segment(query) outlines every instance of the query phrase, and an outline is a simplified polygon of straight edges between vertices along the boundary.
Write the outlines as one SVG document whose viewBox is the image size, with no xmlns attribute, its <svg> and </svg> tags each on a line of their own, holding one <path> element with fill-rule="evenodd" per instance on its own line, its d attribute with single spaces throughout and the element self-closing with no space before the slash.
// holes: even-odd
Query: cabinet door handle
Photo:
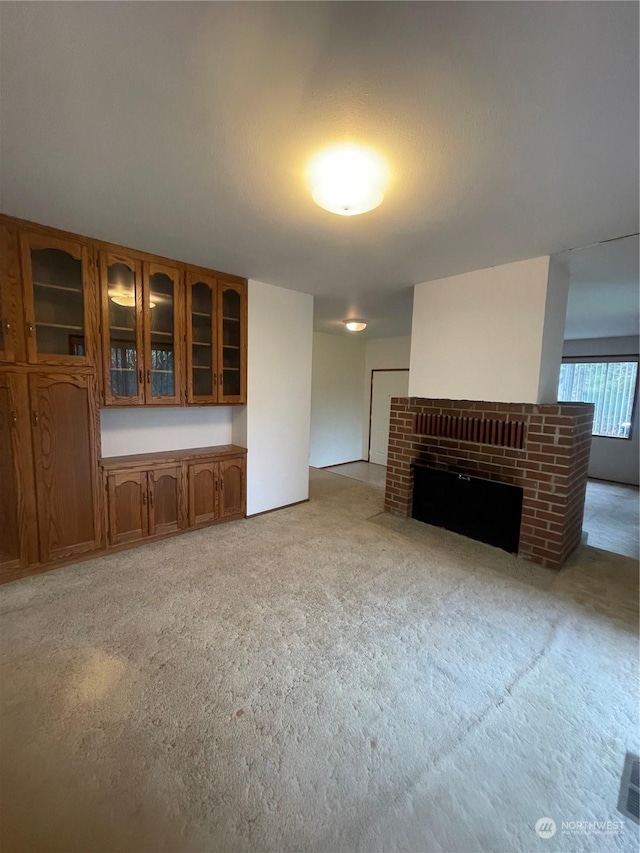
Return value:
<svg viewBox="0 0 640 853">
<path fill-rule="evenodd" d="M 10 333 L 11 329 L 11 324 L 9 321 L 5 321 L 4 324 L 4 328 L 6 333 Z"/>
<path fill-rule="evenodd" d="M 221 491 L 224 491 L 224 477 L 221 477 L 220 480 L 220 487 Z"/>
<path fill-rule="evenodd" d="M 152 509 L 154 506 L 154 492 L 152 486 L 149 490 L 149 504 Z"/>
<path fill-rule="evenodd" d="M 34 410 L 33 415 L 34 426 L 39 426 L 39 415 L 37 411 L 35 411 Z"/>
<path fill-rule="evenodd" d="M 141 368 L 138 371 L 138 376 L 139 384 L 142 385 L 144 380 L 143 371 Z"/>
<path fill-rule="evenodd" d="M 147 371 L 147 383 L 151 384 L 151 371 L 149 368 Z"/>
<path fill-rule="evenodd" d="M 219 375 L 219 383 L 221 387 L 223 384 L 223 375 L 221 372 Z"/>
<path fill-rule="evenodd" d="M 32 337 L 33 335 L 34 328 L 33 323 L 29 322 L 28 324 L 27 322 L 27 330 L 29 337 Z"/>
<path fill-rule="evenodd" d="M 146 506 L 147 504 L 147 495 L 146 491 L 143 491 L 142 494 L 142 500 L 143 506 Z"/>
<path fill-rule="evenodd" d="M 16 427 L 17 425 L 17 414 L 14 410 L 11 414 L 11 419 L 13 427 Z"/>
<path fill-rule="evenodd" d="M 214 373 L 213 376 L 213 382 L 214 386 L 217 385 L 217 374 Z"/>
</svg>

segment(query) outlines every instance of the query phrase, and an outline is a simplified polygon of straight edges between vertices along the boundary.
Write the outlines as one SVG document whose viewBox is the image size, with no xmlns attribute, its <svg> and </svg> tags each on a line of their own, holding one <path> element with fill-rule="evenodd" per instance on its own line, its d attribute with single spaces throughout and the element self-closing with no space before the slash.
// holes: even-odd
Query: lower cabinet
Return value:
<svg viewBox="0 0 640 853">
<path fill-rule="evenodd" d="M 182 466 L 157 466 L 148 472 L 148 494 L 149 528 L 150 535 L 164 534 L 176 531 L 182 527 Z"/>
<path fill-rule="evenodd" d="M 94 377 L 88 373 L 11 372 L 0 373 L 0 519 L 0 581 L 27 573 L 29 567 L 70 559 L 102 547 L 101 518 L 96 447 L 97 418 L 95 406 Z"/>
<path fill-rule="evenodd" d="M 137 542 L 146 538 L 178 532 L 182 529 L 216 522 L 244 517 L 246 508 L 246 450 L 232 446 L 224 446 L 166 453 L 153 453 L 130 457 L 121 457 L 102 460 L 106 483 L 108 511 L 109 544 L 113 546 Z"/>
<path fill-rule="evenodd" d="M 218 514 L 220 518 L 226 518 L 240 514 L 245 514 L 246 505 L 245 488 L 245 458 L 226 459 L 219 462 L 220 499 Z"/>
<path fill-rule="evenodd" d="M 140 540 L 149 535 L 147 472 L 132 471 L 109 473 L 107 480 L 108 504 L 109 542 L 113 545 Z"/>
<path fill-rule="evenodd" d="M 246 502 L 245 491 L 245 461 L 243 457 L 188 464 L 188 524 L 192 526 L 215 520 L 244 515 Z"/>
<path fill-rule="evenodd" d="M 58 559 L 65 559 L 98 549 L 101 545 L 98 521 L 97 463 L 95 456 L 97 423 L 94 405 L 95 392 L 93 376 L 85 374 L 34 374 L 29 377 L 30 400 L 32 413 L 32 431 L 41 562 L 46 563 Z"/>
<path fill-rule="evenodd" d="M 0 477 L 2 484 L 0 492 L 0 573 L 5 574 L 22 569 L 39 561 L 34 473 L 31 443 L 30 416 L 28 397 L 28 380 L 26 375 L 7 373 L 0 373 Z"/>
<path fill-rule="evenodd" d="M 111 545 L 136 541 L 147 537 L 176 531 L 182 527 L 181 497 L 182 483 L 182 473 L 181 466 L 170 465 L 157 467 L 146 470 L 116 472 L 108 474 L 107 483 L 109 514 L 109 540 Z"/>
<path fill-rule="evenodd" d="M 94 373 L 87 369 L 46 371 L 16 368 L 0 369 L 0 583 L 60 564 L 81 560 L 107 547 L 121 546 L 150 538 L 178 533 L 186 528 L 242 518 L 246 510 L 246 449 L 230 445 L 98 460 L 99 432 Z M 108 533 L 105 540 L 105 513 Z"/>
<path fill-rule="evenodd" d="M 192 526 L 212 521 L 217 517 L 219 504 L 218 495 L 219 482 L 218 477 L 218 463 L 214 462 L 194 463 L 188 466 L 188 482 L 189 486 L 188 501 L 188 524 Z"/>
</svg>

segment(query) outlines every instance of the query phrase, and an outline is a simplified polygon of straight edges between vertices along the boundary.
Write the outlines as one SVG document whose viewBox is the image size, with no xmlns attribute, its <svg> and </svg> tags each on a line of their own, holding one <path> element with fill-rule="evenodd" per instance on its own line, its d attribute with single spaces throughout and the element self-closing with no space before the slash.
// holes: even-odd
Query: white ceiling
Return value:
<svg viewBox="0 0 640 853">
<path fill-rule="evenodd" d="M 410 285 L 426 280 L 575 247 L 638 231 L 638 5 L 624 2 L 414 3 L 22 3 L 2 2 L 0 203 L 6 212 L 317 295 L 316 328 L 337 330 L 348 314 L 370 320 L 369 335 L 408 334 L 411 312 Z M 388 159 L 394 180 L 381 207 L 360 217 L 343 218 L 315 207 L 302 180 L 306 161 L 319 147 L 347 139 L 374 146 Z"/>
</svg>

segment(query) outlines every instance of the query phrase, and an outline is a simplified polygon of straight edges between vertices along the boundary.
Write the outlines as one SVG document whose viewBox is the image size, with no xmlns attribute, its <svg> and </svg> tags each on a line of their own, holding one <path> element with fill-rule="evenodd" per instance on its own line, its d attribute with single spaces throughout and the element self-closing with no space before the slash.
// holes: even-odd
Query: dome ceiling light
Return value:
<svg viewBox="0 0 640 853">
<path fill-rule="evenodd" d="M 366 322 L 359 320 L 347 320 L 349 321 L 344 321 L 345 325 L 349 331 L 359 332 L 364 330 L 367 326 Z"/>
<path fill-rule="evenodd" d="M 383 199 L 388 179 L 388 171 L 384 160 L 374 151 L 358 145 L 345 144 L 334 146 L 318 153 L 309 164 L 308 179 L 314 201 L 322 208 L 338 215 L 347 216 L 362 214 L 379 206 Z"/>
</svg>

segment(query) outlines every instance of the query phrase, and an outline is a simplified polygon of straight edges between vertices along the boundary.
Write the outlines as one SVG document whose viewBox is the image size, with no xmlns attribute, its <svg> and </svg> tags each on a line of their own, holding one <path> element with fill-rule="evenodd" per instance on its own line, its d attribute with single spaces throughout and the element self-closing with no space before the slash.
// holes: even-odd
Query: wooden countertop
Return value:
<svg viewBox="0 0 640 853">
<path fill-rule="evenodd" d="M 247 454 L 247 449 L 236 445 L 220 445 L 215 446 L 156 452 L 132 455 L 101 458 L 100 465 L 105 469 L 120 469 L 128 467 L 137 467 L 147 464 L 168 464 L 205 458 L 212 458 L 235 457 Z"/>
</svg>

